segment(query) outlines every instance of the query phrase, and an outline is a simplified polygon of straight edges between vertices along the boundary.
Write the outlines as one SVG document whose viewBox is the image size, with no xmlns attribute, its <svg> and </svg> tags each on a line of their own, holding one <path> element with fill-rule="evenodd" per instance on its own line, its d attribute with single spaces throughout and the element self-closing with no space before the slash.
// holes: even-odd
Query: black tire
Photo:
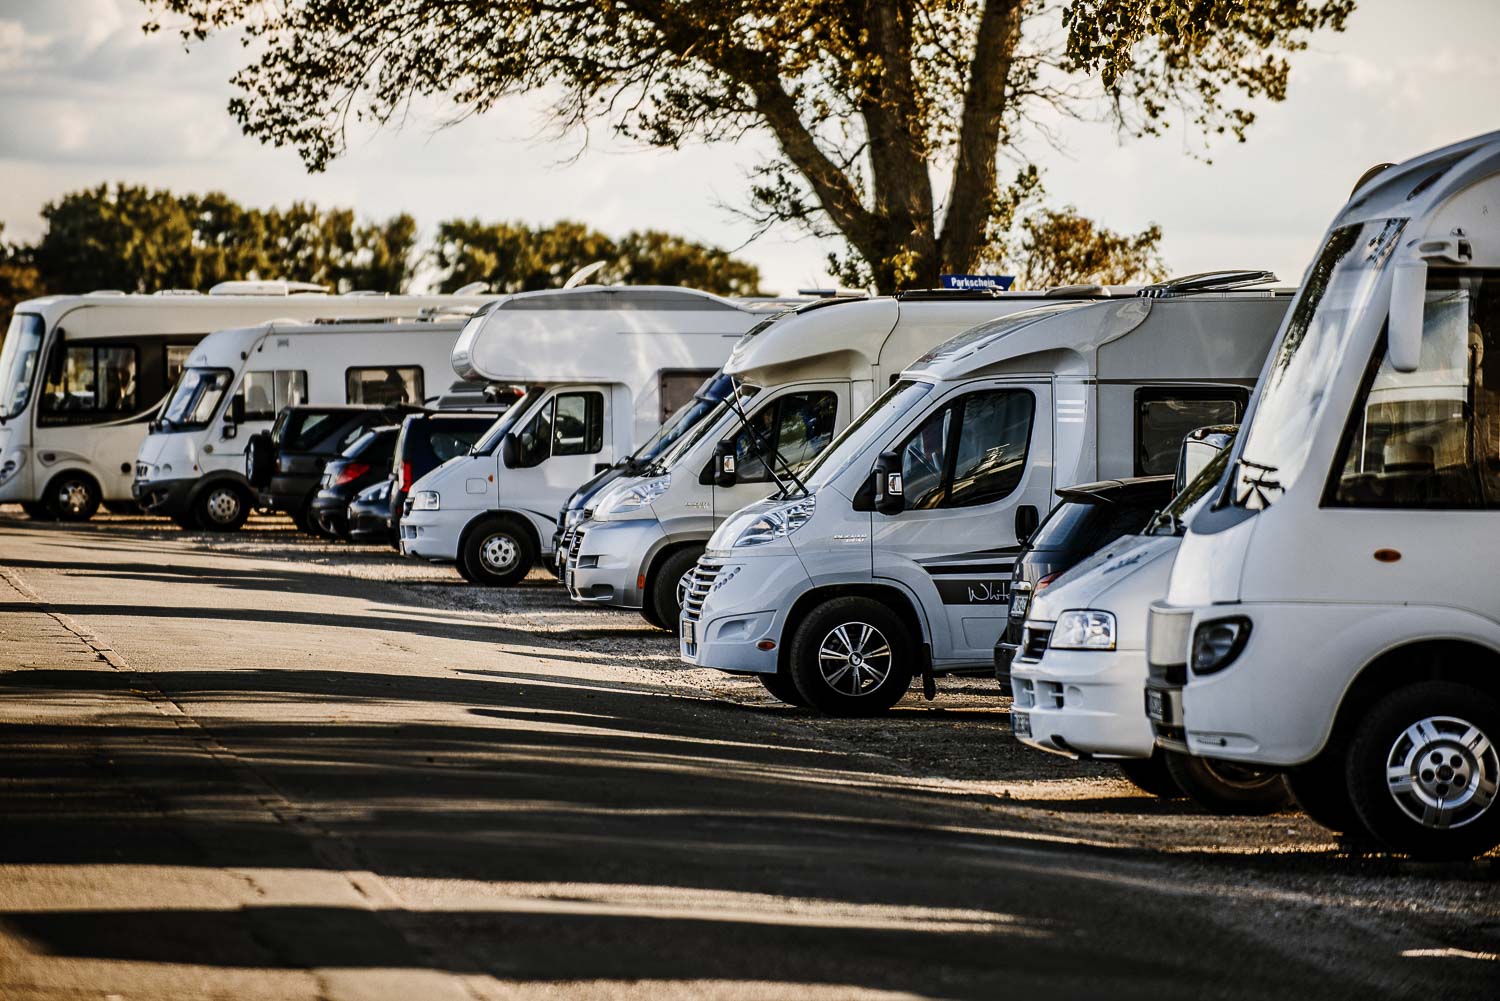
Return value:
<svg viewBox="0 0 1500 1001">
<path fill-rule="evenodd" d="M 199 531 L 200 527 L 197 522 L 195 516 L 190 512 L 175 514 L 169 516 L 171 521 L 181 529 L 185 531 Z"/>
<path fill-rule="evenodd" d="M 320 539 L 323 534 L 318 526 L 316 518 L 313 512 L 309 501 L 304 503 L 301 508 L 289 513 L 295 525 L 300 532 Z"/>
<path fill-rule="evenodd" d="M 1178 799 L 1183 797 L 1182 789 L 1173 778 L 1166 764 L 1164 752 L 1157 747 L 1148 758 L 1118 760 L 1116 763 L 1124 777 L 1143 792 L 1165 799 Z"/>
<path fill-rule="evenodd" d="M 206 531 L 225 533 L 238 531 L 245 523 L 250 513 L 251 501 L 247 491 L 236 483 L 229 481 L 220 481 L 206 486 L 199 491 L 192 504 L 193 517 L 198 527 Z"/>
<path fill-rule="evenodd" d="M 103 505 L 110 513 L 118 515 L 141 515 L 143 510 L 138 502 L 132 501 L 105 501 Z"/>
<path fill-rule="evenodd" d="M 470 574 L 464 562 L 461 558 L 454 563 L 454 568 L 463 580 L 472 584 L 477 583 Z"/>
<path fill-rule="evenodd" d="M 526 577 L 536 560 L 535 548 L 526 532 L 509 519 L 491 518 L 470 530 L 463 543 L 459 558 L 465 566 L 469 580 L 483 586 L 500 587 L 513 586 Z"/>
<path fill-rule="evenodd" d="M 262 488 L 269 486 L 274 476 L 274 445 L 269 431 L 261 431 L 251 436 L 247 441 L 245 455 L 247 480 L 255 487 Z"/>
<path fill-rule="evenodd" d="M 792 681 L 807 705 L 828 715 L 849 717 L 884 713 L 906 693 L 911 681 L 917 652 L 905 623 L 885 605 L 866 597 L 842 597 L 827 601 L 813 609 L 798 626 L 793 635 L 788 664 Z"/>
<path fill-rule="evenodd" d="M 1167 769 L 1183 793 L 1197 804 L 1214 813 L 1224 815 L 1264 815 L 1284 810 L 1292 805 L 1292 798 L 1283 775 L 1230 762 L 1203 758 L 1167 751 L 1165 757 Z"/>
<path fill-rule="evenodd" d="M 1500 702 L 1479 689 L 1461 683 L 1430 681 L 1414 684 L 1390 693 L 1373 707 L 1357 725 L 1347 756 L 1345 775 L 1353 805 L 1365 829 L 1384 846 L 1420 859 L 1449 860 L 1473 858 L 1500 844 L 1500 805 L 1495 792 L 1500 781 Z M 1395 788 L 1389 776 L 1399 767 L 1407 770 L 1405 789 Z"/>
<path fill-rule="evenodd" d="M 648 621 L 675 634 L 680 630 L 679 618 L 681 610 L 680 589 L 681 578 L 695 567 L 703 552 L 703 547 L 691 546 L 671 552 L 654 569 L 645 598 L 645 604 L 649 604 L 655 616 L 646 616 Z"/>
<path fill-rule="evenodd" d="M 1343 835 L 1363 833 L 1363 825 L 1354 807 L 1346 777 L 1347 747 L 1330 747 L 1312 762 L 1286 773 L 1287 783 L 1297 805 L 1312 820 L 1332 832 Z"/>
<path fill-rule="evenodd" d="M 809 708 L 808 704 L 796 687 L 789 674 L 782 672 L 757 674 L 756 677 L 769 694 L 784 703 L 801 708 Z"/>
<path fill-rule="evenodd" d="M 656 612 L 654 603 L 650 600 L 648 595 L 639 611 L 644 620 L 652 626 L 659 629 L 667 629 L 666 625 L 656 617 Z"/>
<path fill-rule="evenodd" d="M 66 522 L 81 522 L 90 520 L 101 505 L 101 491 L 96 481 L 84 472 L 68 471 L 55 476 L 48 486 L 43 502 L 47 506 L 53 517 Z"/>
<path fill-rule="evenodd" d="M 40 521 L 50 521 L 57 520 L 46 504 L 40 502 L 22 502 L 23 511 L 31 520 Z"/>
</svg>

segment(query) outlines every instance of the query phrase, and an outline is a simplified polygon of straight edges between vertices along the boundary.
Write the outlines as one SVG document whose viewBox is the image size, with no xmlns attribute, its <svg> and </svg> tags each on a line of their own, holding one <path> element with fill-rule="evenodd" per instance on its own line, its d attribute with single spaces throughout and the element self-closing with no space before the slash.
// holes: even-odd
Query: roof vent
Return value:
<svg viewBox="0 0 1500 1001">
<path fill-rule="evenodd" d="M 209 291 L 210 295 L 283 296 L 287 296 L 300 293 L 327 293 L 327 287 L 314 283 L 276 280 L 274 281 L 227 281 L 216 284 Z"/>
<path fill-rule="evenodd" d="M 470 296 L 486 294 L 490 291 L 490 287 L 488 283 L 480 281 L 476 281 L 463 285 L 449 294 L 456 296 Z"/>
<path fill-rule="evenodd" d="M 1229 291 L 1277 281 L 1277 277 L 1273 272 L 1261 270 L 1228 270 L 1226 271 L 1208 272 L 1187 276 L 1142 288 L 1136 294 L 1141 297 L 1156 298 L 1212 292 Z"/>
<path fill-rule="evenodd" d="M 173 296 L 196 296 L 201 294 L 198 290 L 192 289 L 160 289 L 150 294 L 157 296 L 166 297 Z"/>
<path fill-rule="evenodd" d="M 125 296 L 127 293 L 122 290 L 112 289 L 101 289 L 92 291 L 86 294 L 97 296 Z"/>
<path fill-rule="evenodd" d="M 1049 288 L 1043 293 L 1044 297 L 1057 298 L 1110 297 L 1111 293 L 1108 287 L 1098 284 L 1085 283 L 1059 286 Z"/>
</svg>

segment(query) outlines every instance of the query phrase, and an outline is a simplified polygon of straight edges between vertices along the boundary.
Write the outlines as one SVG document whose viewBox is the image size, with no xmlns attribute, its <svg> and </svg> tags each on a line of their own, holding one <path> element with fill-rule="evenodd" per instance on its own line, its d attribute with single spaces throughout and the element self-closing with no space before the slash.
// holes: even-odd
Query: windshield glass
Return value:
<svg viewBox="0 0 1500 1001">
<path fill-rule="evenodd" d="M 839 475 L 843 470 L 864 448 L 870 436 L 882 434 L 903 417 L 933 390 L 933 384 L 924 381 L 904 380 L 893 385 L 865 411 L 845 428 L 830 445 L 808 468 L 803 478 L 810 491 L 815 491 Z"/>
<path fill-rule="evenodd" d="M 1231 503 L 1257 509 L 1272 503 L 1281 491 L 1291 486 L 1306 460 L 1315 428 L 1350 337 L 1368 307 L 1380 274 L 1404 227 L 1405 219 L 1371 221 L 1334 230 L 1306 275 L 1305 282 L 1278 341 L 1260 387 L 1235 474 Z"/>
<path fill-rule="evenodd" d="M 30 399 L 37 362 L 41 347 L 44 325 L 40 315 L 18 313 L 13 316 L 0 349 L 0 419 L 14 417 L 24 410 Z"/>
<path fill-rule="evenodd" d="M 644 443 L 633 454 L 631 458 L 639 462 L 648 462 L 668 452 L 701 421 L 716 410 L 727 392 L 727 388 L 728 376 L 717 376 L 708 381 L 690 401 L 680 408 Z"/>
<path fill-rule="evenodd" d="M 1228 465 L 1231 449 L 1226 446 L 1216 454 L 1180 492 L 1176 495 L 1162 512 L 1160 517 L 1153 525 L 1148 534 L 1185 534 L 1186 513 L 1220 481 Z"/>
<path fill-rule="evenodd" d="M 163 427 L 172 430 L 186 430 L 206 427 L 213 417 L 232 378 L 232 373 L 224 369 L 189 368 L 184 370 L 162 413 L 161 422 Z"/>
<path fill-rule="evenodd" d="M 518 401 L 505 411 L 474 445 L 469 454 L 475 455 L 491 455 L 510 430 L 545 393 L 544 387 L 530 387 Z"/>
<path fill-rule="evenodd" d="M 653 463 L 653 468 L 664 470 L 670 468 L 698 445 L 721 421 L 731 408 L 731 400 L 739 409 L 744 409 L 759 391 L 757 386 L 740 385 L 732 397 L 715 405 L 707 416 L 702 419 Z"/>
</svg>

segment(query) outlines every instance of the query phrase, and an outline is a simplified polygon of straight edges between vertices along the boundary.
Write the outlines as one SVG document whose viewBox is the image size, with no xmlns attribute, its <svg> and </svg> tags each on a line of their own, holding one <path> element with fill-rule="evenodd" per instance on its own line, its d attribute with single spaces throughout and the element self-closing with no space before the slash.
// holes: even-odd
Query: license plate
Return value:
<svg viewBox="0 0 1500 1001">
<path fill-rule="evenodd" d="M 1169 723 L 1165 694 L 1161 691 L 1147 688 L 1146 695 L 1146 707 L 1148 716 L 1151 720 L 1164 723 Z"/>
<path fill-rule="evenodd" d="M 1018 737 L 1029 737 L 1033 734 L 1029 714 L 1012 709 L 1010 715 L 1013 734 Z"/>
<path fill-rule="evenodd" d="M 696 623 L 693 621 L 686 621 L 682 623 L 682 636 L 683 642 L 689 645 L 696 645 Z"/>
<path fill-rule="evenodd" d="M 1012 601 L 1010 612 L 1010 617 L 1014 619 L 1023 619 L 1029 607 L 1030 599 L 1030 595 L 1016 595 Z"/>
</svg>

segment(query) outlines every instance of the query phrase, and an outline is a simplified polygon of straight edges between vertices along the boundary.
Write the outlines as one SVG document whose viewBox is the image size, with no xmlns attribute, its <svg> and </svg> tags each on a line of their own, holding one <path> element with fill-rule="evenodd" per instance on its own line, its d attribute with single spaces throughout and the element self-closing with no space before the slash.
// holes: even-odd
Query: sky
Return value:
<svg viewBox="0 0 1500 1001">
<path fill-rule="evenodd" d="M 661 151 L 613 140 L 602 127 L 588 137 L 554 138 L 541 101 L 516 100 L 452 127 L 442 127 L 442 108 L 427 109 L 402 128 L 359 134 L 324 175 L 307 175 L 293 150 L 266 147 L 242 135 L 224 108 L 234 91 L 227 79 L 248 57 L 232 35 L 185 50 L 175 33 L 142 34 L 147 9 L 136 0 L 0 0 L 0 218 L 9 241 L 37 238 L 42 204 L 72 190 L 116 180 L 186 191 L 222 190 L 246 204 L 266 206 L 298 200 L 352 207 L 368 218 L 410 211 L 428 235 L 439 220 L 459 216 L 543 224 L 574 218 L 612 235 L 649 226 L 733 250 L 760 267 L 767 292 L 830 286 L 826 255 L 840 246 L 778 231 L 742 247 L 753 227 L 726 207 L 742 203 L 745 179 L 769 140 Z M 1500 36 L 1500 1 L 1483 0 L 1361 0 L 1345 34 L 1321 34 L 1294 61 L 1287 101 L 1260 105 L 1247 142 L 1213 145 L 1210 164 L 1194 157 L 1183 135 L 1123 141 L 1105 124 L 1059 122 L 1063 149 L 1032 142 L 1027 149 L 1042 168 L 1051 205 L 1070 204 L 1116 230 L 1135 231 L 1155 222 L 1164 228 L 1163 254 L 1174 275 L 1226 268 L 1269 268 L 1290 284 L 1298 280 L 1322 233 L 1360 174 L 1375 162 L 1394 161 L 1500 126 L 1500 62 L 1493 57 L 1493 40 Z"/>
</svg>

